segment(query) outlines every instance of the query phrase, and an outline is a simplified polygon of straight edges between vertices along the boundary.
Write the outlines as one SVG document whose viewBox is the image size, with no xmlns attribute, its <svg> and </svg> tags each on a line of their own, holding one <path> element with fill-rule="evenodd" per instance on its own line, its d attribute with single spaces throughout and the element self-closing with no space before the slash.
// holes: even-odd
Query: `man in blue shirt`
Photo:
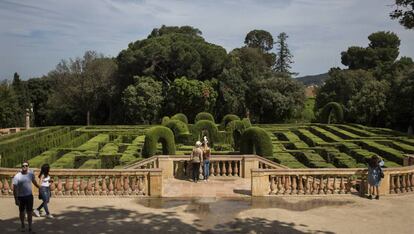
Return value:
<svg viewBox="0 0 414 234">
<path fill-rule="evenodd" d="M 13 178 L 13 192 L 15 199 L 15 203 L 19 208 L 19 214 L 21 222 L 21 227 L 22 231 L 25 231 L 25 226 L 24 222 L 25 216 L 25 211 L 26 211 L 28 218 L 29 232 L 33 231 L 32 230 L 32 219 L 33 205 L 32 182 L 38 189 L 39 186 L 35 179 L 33 172 L 29 170 L 29 165 L 27 161 L 22 163 L 22 167 L 21 171 L 16 174 Z"/>
</svg>

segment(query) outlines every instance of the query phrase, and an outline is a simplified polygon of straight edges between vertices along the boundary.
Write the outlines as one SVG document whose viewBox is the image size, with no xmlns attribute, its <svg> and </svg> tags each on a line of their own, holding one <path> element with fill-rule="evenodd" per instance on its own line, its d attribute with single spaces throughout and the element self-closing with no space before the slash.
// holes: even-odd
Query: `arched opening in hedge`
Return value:
<svg viewBox="0 0 414 234">
<path fill-rule="evenodd" d="M 234 120 L 227 124 L 226 131 L 227 132 L 229 132 L 232 136 L 232 143 L 231 143 L 234 149 L 234 150 L 239 151 L 240 149 L 240 145 L 241 137 L 243 133 L 247 128 L 244 122 L 240 120 Z"/>
<path fill-rule="evenodd" d="M 195 124 L 193 130 L 194 128 L 193 136 L 197 139 L 203 139 L 203 134 L 207 135 L 207 136 L 209 143 L 210 146 L 213 146 L 215 142 L 218 142 L 218 129 L 216 125 L 211 121 L 207 120 L 200 120 Z"/>
<path fill-rule="evenodd" d="M 330 124 L 332 122 L 332 118 L 336 118 L 335 119 L 338 123 L 342 123 L 344 118 L 344 112 L 342 107 L 339 103 L 335 102 L 331 102 L 327 104 L 322 108 L 321 117 L 321 121 L 324 123 Z"/>
<path fill-rule="evenodd" d="M 221 123 L 221 128 L 224 129 L 227 127 L 227 123 L 228 124 L 232 121 L 236 120 L 240 120 L 240 118 L 236 115 L 232 114 L 228 114 L 224 116 Z"/>
<path fill-rule="evenodd" d="M 187 143 L 190 133 L 187 124 L 186 124 L 179 120 L 171 120 L 167 122 L 165 126 L 166 127 L 172 130 L 174 135 L 175 141 L 179 143 Z"/>
<path fill-rule="evenodd" d="M 181 121 L 186 124 L 188 124 L 188 119 L 186 115 L 182 113 L 178 113 L 171 117 L 171 120 L 177 120 Z"/>
<path fill-rule="evenodd" d="M 272 142 L 270 137 L 264 129 L 257 127 L 250 127 L 243 132 L 241 142 L 240 149 L 241 147 L 241 154 L 256 154 L 260 156 L 267 157 L 271 157 L 273 154 L 273 147 Z"/>
<path fill-rule="evenodd" d="M 156 154 L 157 150 L 157 144 L 160 142 L 162 145 L 162 154 L 165 155 L 174 155 L 176 150 L 174 135 L 171 129 L 161 126 L 156 126 L 158 127 L 153 127 L 148 130 L 145 136 L 145 140 L 142 152 L 142 156 L 146 158 L 150 157 Z"/>
</svg>

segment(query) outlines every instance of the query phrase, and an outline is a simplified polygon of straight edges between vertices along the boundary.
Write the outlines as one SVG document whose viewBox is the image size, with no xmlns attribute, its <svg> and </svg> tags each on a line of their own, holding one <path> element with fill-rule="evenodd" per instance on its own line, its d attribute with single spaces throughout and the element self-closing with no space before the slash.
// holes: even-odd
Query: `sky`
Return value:
<svg viewBox="0 0 414 234">
<path fill-rule="evenodd" d="M 353 45 L 366 47 L 368 43 L 367 35 L 379 31 L 391 31 L 397 34 L 401 40 L 400 55 L 414 57 L 414 30 L 406 30 L 396 21 L 388 17 L 393 8 L 394 0 L 86 0 L 0 0 L 0 79 L 12 79 L 14 72 L 18 72 L 23 80 L 48 74 L 63 59 L 80 57 L 88 50 L 94 50 L 108 56 L 115 56 L 131 42 L 145 39 L 153 28 L 157 28 L 162 25 L 173 26 L 189 25 L 200 29 L 206 41 L 223 46 L 228 52 L 243 45 L 246 34 L 253 29 L 262 29 L 271 33 L 275 39 L 279 33 L 286 32 L 289 37 L 287 43 L 294 57 L 292 71 L 298 72 L 300 76 L 325 73 L 332 67 L 341 67 L 340 53 Z"/>
</svg>

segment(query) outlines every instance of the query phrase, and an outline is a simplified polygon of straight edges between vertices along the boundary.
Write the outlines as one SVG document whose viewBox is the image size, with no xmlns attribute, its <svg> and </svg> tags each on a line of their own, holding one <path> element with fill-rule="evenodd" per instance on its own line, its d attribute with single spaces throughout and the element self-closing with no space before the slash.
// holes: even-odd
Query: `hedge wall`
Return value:
<svg viewBox="0 0 414 234">
<path fill-rule="evenodd" d="M 337 121 L 337 122 L 342 123 L 344 119 L 344 113 L 343 108 L 339 103 L 335 102 L 329 102 L 322 108 L 321 115 L 320 117 L 322 122 L 325 123 L 330 124 L 331 120 L 330 119 L 331 112 L 333 111 L 333 115 L 334 114 Z"/>
<path fill-rule="evenodd" d="M 165 116 L 162 118 L 161 125 L 165 126 L 170 120 L 171 119 L 167 116 Z"/>
<path fill-rule="evenodd" d="M 249 118 L 243 118 L 242 121 L 246 129 L 247 128 L 248 128 L 252 126 L 252 125 Z"/>
<path fill-rule="evenodd" d="M 196 123 L 201 120 L 208 120 L 214 123 L 215 123 L 215 119 L 214 119 L 213 115 L 207 112 L 201 112 L 197 114 L 195 118 L 194 123 Z"/>
<path fill-rule="evenodd" d="M 251 127 L 244 131 L 244 132 L 241 139 L 241 144 L 240 146 L 241 150 L 241 154 L 256 154 L 265 157 L 272 157 L 273 152 L 273 148 L 271 139 L 270 137 L 264 129 L 257 127 Z"/>
<path fill-rule="evenodd" d="M 171 117 L 171 120 L 178 120 L 186 124 L 188 124 L 188 119 L 186 115 L 182 113 L 178 113 Z"/>
<path fill-rule="evenodd" d="M 142 156 L 147 158 L 152 156 L 156 154 L 157 150 L 157 143 L 161 141 L 162 145 L 163 154 L 168 155 L 174 155 L 176 150 L 175 145 L 174 135 L 173 133 L 169 128 L 161 126 L 155 126 L 157 127 L 153 127 L 148 130 L 145 136 L 145 140 L 144 145 L 142 151 Z"/>
<path fill-rule="evenodd" d="M 231 134 L 232 138 L 232 140 L 231 145 L 233 146 L 234 150 L 239 151 L 240 149 L 240 145 L 241 137 L 243 133 L 246 129 L 246 127 L 243 121 L 239 120 L 234 120 L 227 124 L 226 128 L 226 132 L 228 132 Z"/>
<path fill-rule="evenodd" d="M 232 114 L 228 114 L 224 116 L 221 123 L 221 128 L 224 129 L 226 128 L 227 124 L 234 120 L 240 120 L 240 118 L 236 115 Z"/>
<path fill-rule="evenodd" d="M 187 140 L 190 135 L 190 133 L 187 124 L 179 120 L 170 120 L 165 126 L 172 130 L 174 135 L 175 141 L 175 142 L 180 143 L 185 143 L 189 140 Z"/>
<path fill-rule="evenodd" d="M 200 135 L 204 132 L 202 131 L 207 131 L 207 136 L 209 143 L 210 146 L 214 146 L 214 143 L 216 143 L 219 141 L 218 136 L 218 129 L 216 125 L 212 121 L 206 120 L 201 120 L 194 124 L 193 127 L 193 133 L 192 131 L 193 138 L 197 139 L 201 139 L 204 137 Z"/>
</svg>

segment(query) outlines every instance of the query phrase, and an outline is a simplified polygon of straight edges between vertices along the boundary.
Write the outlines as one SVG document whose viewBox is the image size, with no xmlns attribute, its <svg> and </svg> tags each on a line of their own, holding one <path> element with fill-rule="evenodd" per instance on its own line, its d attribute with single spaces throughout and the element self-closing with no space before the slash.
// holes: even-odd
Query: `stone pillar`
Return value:
<svg viewBox="0 0 414 234">
<path fill-rule="evenodd" d="M 405 154 L 405 156 L 403 160 L 403 166 L 409 166 L 414 165 L 414 154 Z"/>
<path fill-rule="evenodd" d="M 25 122 L 25 127 L 26 129 L 30 129 L 30 109 L 26 109 Z"/>
<path fill-rule="evenodd" d="M 262 172 L 256 171 L 257 170 L 252 170 L 251 175 L 251 187 L 252 195 L 253 197 L 262 196 L 268 195 L 270 190 L 269 175 L 267 175 Z"/>
<path fill-rule="evenodd" d="M 379 187 L 378 190 L 379 195 L 386 195 L 390 194 L 390 176 L 389 172 L 385 171 L 383 171 L 384 175 L 384 178 L 381 179 L 381 182 Z"/>
<path fill-rule="evenodd" d="M 154 197 L 162 197 L 163 192 L 163 188 L 162 171 L 158 170 L 152 170 L 154 171 L 150 171 L 148 177 L 148 186 L 149 196 Z"/>
<path fill-rule="evenodd" d="M 242 165 L 242 178 L 250 178 L 251 176 L 251 169 L 258 169 L 259 167 L 259 163 L 257 159 L 256 160 L 256 156 L 252 155 L 245 155 L 243 156 Z"/>
<path fill-rule="evenodd" d="M 162 168 L 162 175 L 164 179 L 173 178 L 174 178 L 174 169 L 173 160 L 172 160 L 167 156 L 158 156 L 158 165 L 161 170 Z"/>
</svg>

